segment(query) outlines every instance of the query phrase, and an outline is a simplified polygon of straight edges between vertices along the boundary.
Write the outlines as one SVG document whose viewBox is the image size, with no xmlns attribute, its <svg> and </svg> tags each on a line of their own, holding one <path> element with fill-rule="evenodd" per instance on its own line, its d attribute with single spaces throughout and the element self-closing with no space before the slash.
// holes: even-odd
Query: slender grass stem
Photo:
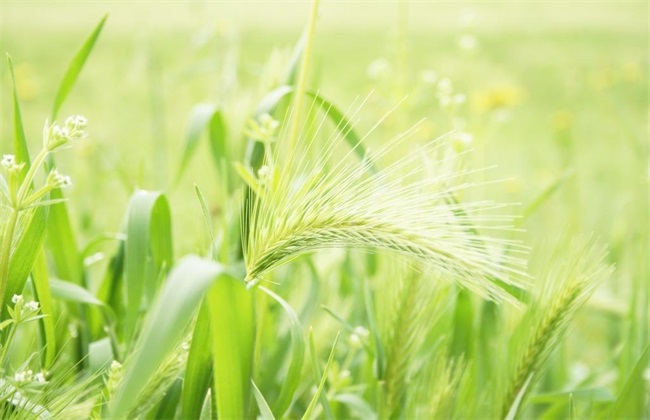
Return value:
<svg viewBox="0 0 650 420">
<path fill-rule="evenodd" d="M 18 211 L 12 208 L 7 222 L 7 229 L 5 230 L 0 249 L 0 314 L 1 316 L 4 306 L 4 296 L 8 280 L 9 269 L 9 265 L 11 250 L 15 228 L 18 220 Z"/>
<path fill-rule="evenodd" d="M 297 82 L 297 86 L 294 94 L 293 107 L 293 117 L 289 139 L 289 150 L 293 150 L 297 142 L 299 135 L 300 127 L 301 111 L 303 106 L 309 67 L 309 63 L 313 41 L 313 37 L 318 13 L 319 0 L 314 0 L 312 4 L 312 8 L 305 45 L 304 51 Z"/>
<path fill-rule="evenodd" d="M 33 178 L 36 172 L 43 162 L 49 153 L 49 151 L 45 148 L 43 148 L 36 157 L 32 165 L 29 169 L 25 177 L 17 195 L 17 202 L 12 204 L 17 207 L 15 208 L 20 210 L 22 202 L 23 202 L 28 191 L 31 186 Z"/>
</svg>

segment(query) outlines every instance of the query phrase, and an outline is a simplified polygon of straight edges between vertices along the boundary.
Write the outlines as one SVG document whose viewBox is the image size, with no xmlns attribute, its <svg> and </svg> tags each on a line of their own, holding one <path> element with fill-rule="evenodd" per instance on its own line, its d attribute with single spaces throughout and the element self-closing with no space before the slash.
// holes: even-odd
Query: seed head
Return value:
<svg viewBox="0 0 650 420">
<path fill-rule="evenodd" d="M 17 163 L 15 155 L 9 154 L 5 154 L 0 162 L 0 165 L 2 165 L 8 173 L 15 173 L 19 171 L 24 167 L 24 163 Z"/>
<path fill-rule="evenodd" d="M 71 116 L 66 119 L 63 127 L 55 124 L 49 126 L 47 122 L 44 131 L 44 139 L 45 147 L 50 151 L 54 150 L 64 145 L 73 140 L 83 139 L 86 135 L 85 129 L 87 125 L 87 119 L 79 115 Z"/>
<path fill-rule="evenodd" d="M 47 178 L 47 185 L 54 189 L 55 188 L 64 188 L 68 187 L 72 185 L 71 178 L 62 174 L 58 172 L 59 171 L 55 169 L 50 172 Z"/>
<path fill-rule="evenodd" d="M 25 305 L 24 307 L 29 311 L 33 311 L 34 312 L 39 310 L 39 303 L 36 301 L 28 301 Z"/>
</svg>

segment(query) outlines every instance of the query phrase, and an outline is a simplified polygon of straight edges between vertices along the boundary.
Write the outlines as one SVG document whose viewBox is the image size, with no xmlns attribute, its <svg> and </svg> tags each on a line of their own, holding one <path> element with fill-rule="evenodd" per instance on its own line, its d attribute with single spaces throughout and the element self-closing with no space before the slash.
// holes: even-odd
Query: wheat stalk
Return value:
<svg viewBox="0 0 650 420">
<path fill-rule="evenodd" d="M 444 145 L 444 138 L 433 141 L 406 157 L 373 174 L 368 171 L 369 160 L 361 164 L 350 162 L 348 156 L 338 157 L 333 154 L 334 145 L 338 139 L 334 137 L 326 145 L 318 158 L 309 158 L 309 151 L 317 140 L 303 141 L 306 149 L 289 151 L 284 160 L 279 146 L 274 156 L 267 161 L 256 197 L 252 198 L 247 209 L 250 225 L 245 255 L 248 281 L 259 280 L 265 273 L 305 253 L 319 249 L 340 247 L 381 249 L 406 256 L 433 268 L 445 278 L 453 280 L 467 288 L 495 300 L 513 300 L 493 280 L 521 287 L 526 285 L 523 260 L 513 255 L 502 255 L 498 251 L 509 246 L 513 254 L 526 252 L 519 243 L 476 233 L 478 227 L 481 231 L 510 229 L 510 217 L 492 213 L 505 206 L 490 202 L 450 203 L 447 198 L 477 184 L 463 182 L 471 171 L 451 170 L 445 159 L 435 159 Z M 376 162 L 392 153 L 411 135 L 409 131 L 391 141 L 371 158 Z M 339 158 L 329 170 L 327 162 Z"/>
<path fill-rule="evenodd" d="M 504 389 L 500 415 L 505 416 L 510 412 L 520 393 L 526 393 L 545 361 L 557 345 L 581 306 L 587 301 L 603 278 L 611 272 L 612 268 L 601 263 L 606 255 L 606 249 L 589 241 L 586 246 L 575 248 L 564 262 L 553 266 L 542 280 L 543 289 L 540 296 L 528 315 L 521 323 L 530 333 L 526 335 L 519 346 L 515 346 L 517 359 L 511 378 Z M 561 261 L 561 258 L 554 258 L 550 261 Z"/>
</svg>

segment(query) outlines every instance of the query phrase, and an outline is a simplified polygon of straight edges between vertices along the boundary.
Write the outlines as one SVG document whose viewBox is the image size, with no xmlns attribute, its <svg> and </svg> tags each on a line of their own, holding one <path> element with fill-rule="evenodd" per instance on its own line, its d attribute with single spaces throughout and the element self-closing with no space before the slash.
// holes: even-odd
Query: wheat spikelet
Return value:
<svg viewBox="0 0 650 420">
<path fill-rule="evenodd" d="M 509 413 L 520 392 L 526 393 L 526 384 L 537 376 L 543 364 L 563 336 L 580 307 L 587 301 L 603 278 L 611 272 L 612 268 L 602 263 L 606 253 L 606 249 L 589 241 L 586 246 L 575 248 L 563 263 L 554 265 L 542 280 L 543 289 L 539 298 L 528 315 L 521 323 L 529 332 L 516 348 L 517 361 L 511 376 L 504 389 L 500 415 L 504 416 Z M 563 261 L 559 256 L 550 261 Z"/>
<path fill-rule="evenodd" d="M 245 253 L 248 281 L 257 280 L 267 272 L 307 252 L 319 249 L 337 247 L 368 248 L 386 250 L 412 258 L 435 270 L 445 278 L 456 281 L 467 288 L 495 300 L 510 300 L 510 296 L 495 283 L 494 279 L 520 287 L 525 286 L 524 261 L 512 255 L 501 255 L 500 250 L 508 246 L 513 254 L 526 252 L 519 243 L 477 234 L 476 229 L 483 231 L 510 229 L 509 218 L 492 212 L 505 206 L 489 202 L 457 203 L 448 201 L 448 197 L 475 185 L 463 181 L 471 172 L 467 170 L 452 170 L 447 161 L 455 157 L 436 158 L 444 148 L 444 139 L 435 140 L 373 174 L 368 170 L 371 164 L 394 154 L 410 135 L 410 131 L 395 138 L 361 164 L 351 162 L 348 155 L 341 157 L 333 155 L 334 145 L 341 141 L 336 135 L 329 139 L 323 151 L 313 158 L 317 134 L 310 142 L 303 139 L 304 149 L 283 152 L 281 134 L 273 156 L 268 157 L 256 196 L 248 201 L 247 216 L 251 223 Z M 339 159 L 334 163 L 328 166 L 332 159 Z"/>
</svg>

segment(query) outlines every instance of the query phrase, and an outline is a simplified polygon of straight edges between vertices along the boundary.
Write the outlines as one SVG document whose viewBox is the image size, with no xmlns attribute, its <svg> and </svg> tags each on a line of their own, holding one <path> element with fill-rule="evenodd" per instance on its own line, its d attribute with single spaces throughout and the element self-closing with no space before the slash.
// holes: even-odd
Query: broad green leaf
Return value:
<svg viewBox="0 0 650 420">
<path fill-rule="evenodd" d="M 105 336 L 104 338 L 94 341 L 89 344 L 88 359 L 88 367 L 91 372 L 99 372 L 108 367 L 111 363 L 117 357 L 114 353 L 110 338 Z"/>
<path fill-rule="evenodd" d="M 247 288 L 243 281 L 230 277 L 224 277 L 213 285 L 208 295 L 211 323 L 211 336 L 214 367 L 214 382 L 216 386 L 216 397 L 218 417 L 227 419 L 234 418 L 238 419 L 247 417 L 247 411 L 251 394 L 251 384 L 255 333 L 253 295 Z"/>
<path fill-rule="evenodd" d="M 56 120 L 59 110 L 76 82 L 81 71 L 99 36 L 107 18 L 106 14 L 100 21 L 88 38 L 85 41 L 70 63 L 60 84 L 55 98 L 51 114 L 52 121 Z"/>
<path fill-rule="evenodd" d="M 210 147 L 212 154 L 216 164 L 220 164 L 221 160 L 226 158 L 226 132 L 225 123 L 220 110 L 216 105 L 208 103 L 203 103 L 195 106 L 192 110 L 188 127 L 183 155 L 181 159 L 177 180 L 179 180 L 186 168 L 197 147 L 202 134 L 207 128 Z"/>
<path fill-rule="evenodd" d="M 29 217 L 26 228 L 22 233 L 13 251 L 9 265 L 9 273 L 6 291 L 5 290 L 4 302 L 9 302 L 13 294 L 21 294 L 28 277 L 31 272 L 37 257 L 45 238 L 45 230 L 48 218 L 48 207 L 39 207 L 34 209 Z"/>
<path fill-rule="evenodd" d="M 301 380 L 301 374 L 304 361 L 305 349 L 305 345 L 302 328 L 298 317 L 292 307 L 282 298 L 270 290 L 263 287 L 259 288 L 280 304 L 288 317 L 291 337 L 291 361 L 285 377 L 283 380 L 279 395 L 273 405 L 273 412 L 276 417 L 282 418 L 290 407 L 295 395 Z"/>
<path fill-rule="evenodd" d="M 50 279 L 50 284 L 52 295 L 60 299 L 89 305 L 102 306 L 106 306 L 106 304 L 93 295 L 91 292 L 82 287 L 63 280 L 54 279 Z"/>
<path fill-rule="evenodd" d="M 150 378 L 159 367 L 166 357 L 177 345 L 205 293 L 214 283 L 226 278 L 231 278 L 224 267 L 215 262 L 205 260 L 195 256 L 190 256 L 182 259 L 171 272 L 150 309 L 144 323 L 142 332 L 134 351 L 124 366 L 125 375 L 111 405 L 110 412 L 112 418 L 123 418 L 130 412 L 137 400 L 139 391 L 144 388 Z"/>
<path fill-rule="evenodd" d="M 210 343 L 210 315 L 207 302 L 204 300 L 199 311 L 193 333 L 186 366 L 181 399 L 181 410 L 182 418 L 199 418 L 213 375 L 211 350 Z"/>
<path fill-rule="evenodd" d="M 54 261 L 57 276 L 62 279 L 79 285 L 83 285 L 83 265 L 79 253 L 76 237 L 66 202 L 50 206 L 47 228 L 47 241 L 48 249 Z M 60 200 L 65 198 L 62 189 L 55 189 L 50 194 L 50 199 Z"/>
<path fill-rule="evenodd" d="M 158 281 L 172 263 L 173 253 L 170 210 L 167 200 L 162 193 L 141 190 L 135 192 L 130 201 L 127 216 L 126 226 L 125 257 L 125 275 L 124 282 L 126 294 L 126 315 L 125 324 L 127 339 L 131 338 L 135 332 L 140 313 L 152 299 L 158 287 Z"/>
<path fill-rule="evenodd" d="M 228 153 L 226 140 L 227 138 L 227 133 L 225 120 L 222 113 L 217 110 L 213 114 L 209 122 L 208 129 L 208 137 L 213 159 L 216 165 L 220 166 L 224 160 L 228 158 Z"/>
<path fill-rule="evenodd" d="M 152 418 L 157 419 L 175 419 L 178 405 L 178 403 L 181 397 L 182 381 L 179 377 L 167 391 L 163 399 L 162 399 L 154 413 Z"/>
</svg>

